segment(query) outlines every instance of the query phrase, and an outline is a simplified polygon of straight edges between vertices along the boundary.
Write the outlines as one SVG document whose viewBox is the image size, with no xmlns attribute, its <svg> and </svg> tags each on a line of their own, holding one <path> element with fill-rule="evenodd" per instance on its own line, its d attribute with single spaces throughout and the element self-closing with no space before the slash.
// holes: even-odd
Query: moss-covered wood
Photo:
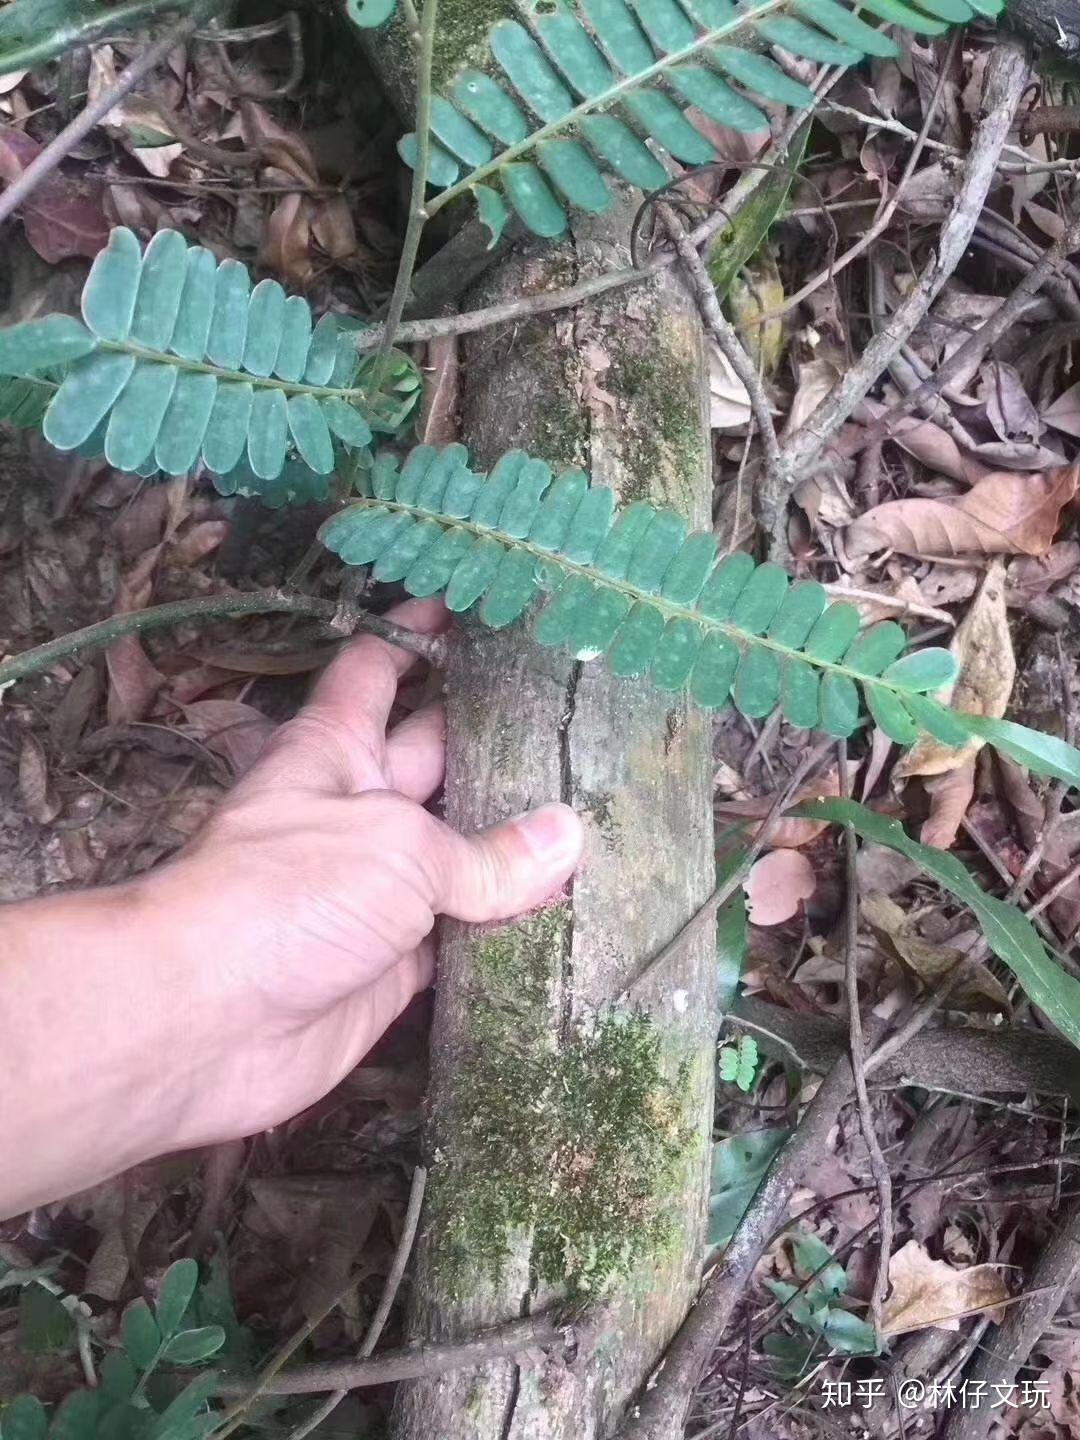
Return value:
<svg viewBox="0 0 1080 1440">
<path fill-rule="evenodd" d="M 610 1301 L 610 1332 L 570 1370 L 553 1360 L 525 1367 L 505 1362 L 403 1386 L 394 1421 L 400 1440 L 572 1440 L 605 1435 L 649 1373 L 693 1296 L 701 1256 L 715 1030 L 714 956 L 704 935 L 644 993 L 616 1005 L 628 975 L 683 924 L 712 888 L 708 720 L 644 686 L 532 645 L 521 626 L 496 635 L 476 628 L 457 650 L 449 681 L 448 817 L 465 830 L 555 798 L 574 804 L 589 825 L 588 854 L 569 896 L 516 924 L 485 930 L 447 926 L 441 950 L 430 1103 L 430 1195 L 416 1265 L 411 1327 L 417 1335 L 447 1339 L 587 1292 Z M 710 477 L 703 343 L 697 317 L 673 276 L 603 303 L 477 335 L 465 348 L 464 438 L 482 465 L 516 444 L 559 464 L 579 462 L 620 496 L 672 504 L 707 525 Z M 578 222 L 566 243 L 525 245 L 501 264 L 469 306 L 582 280 L 603 266 L 624 265 L 634 200 L 629 196 L 615 214 Z"/>
<path fill-rule="evenodd" d="M 484 930 L 447 924 L 441 939 L 427 1139 L 430 1182 L 414 1269 L 409 1326 L 416 1337 L 448 1339 L 558 1303 L 601 1294 L 608 1308 L 595 1344 L 570 1367 L 552 1356 L 495 1363 L 401 1385 L 392 1428 L 396 1440 L 591 1440 L 610 1433 L 657 1362 L 698 1287 L 705 1217 L 715 1035 L 715 959 L 709 935 L 700 935 L 628 1004 L 615 1004 L 628 976 L 684 924 L 713 886 L 708 717 L 643 686 L 536 646 L 517 625 L 501 633 L 467 629 L 448 676 L 447 816 L 463 830 L 475 829 L 554 798 L 573 804 L 588 822 L 587 858 L 568 895 L 520 922 Z M 481 333 L 464 343 L 463 437 L 481 466 L 519 444 L 555 464 L 581 463 L 622 500 L 647 498 L 710 524 L 711 470 L 704 343 L 696 310 L 671 273 L 598 304 Z M 607 216 L 577 219 L 564 242 L 523 242 L 459 302 L 463 310 L 565 285 L 629 263 L 628 236 L 638 197 L 626 194 Z M 451 46 L 473 63 L 486 25 L 513 0 L 487 0 L 479 7 L 451 4 L 440 79 L 448 78 Z M 391 27 L 364 37 L 397 104 L 408 98 L 408 59 Z"/>
</svg>

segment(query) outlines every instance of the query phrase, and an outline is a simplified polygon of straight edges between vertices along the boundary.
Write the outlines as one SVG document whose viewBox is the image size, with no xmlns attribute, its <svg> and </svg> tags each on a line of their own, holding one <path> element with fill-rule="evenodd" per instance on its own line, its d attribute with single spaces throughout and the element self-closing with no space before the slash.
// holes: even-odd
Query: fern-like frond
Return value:
<svg viewBox="0 0 1080 1440">
<path fill-rule="evenodd" d="M 686 690 L 704 708 L 722 707 L 730 697 L 746 716 L 761 718 L 778 706 L 792 724 L 846 737 L 858 725 L 861 694 L 878 724 L 901 744 L 913 741 L 921 727 L 951 737 L 962 721 L 926 696 L 954 678 L 954 658 L 939 648 L 905 654 L 906 633 L 892 621 L 861 629 L 858 610 L 844 602 L 830 603 L 825 589 L 814 580 L 791 584 L 785 571 L 740 552 L 719 558 L 712 534 L 692 532 L 677 514 L 638 501 L 618 512 L 610 489 L 590 485 L 581 470 L 554 477 L 549 465 L 520 451 L 509 452 L 487 477 L 470 470 L 464 446 L 414 448 L 400 471 L 391 455 L 379 455 L 372 470 L 373 494 L 336 513 L 319 532 L 324 544 L 349 564 L 373 564 L 376 579 L 401 582 L 415 596 L 444 593 L 450 610 L 463 611 L 477 603 L 481 621 L 498 629 L 518 619 L 542 591 L 550 596 L 533 629 L 540 643 L 567 646 L 583 661 L 604 655 L 616 675 L 648 677 L 666 692 Z"/>
<path fill-rule="evenodd" d="M 730 701 L 749 718 L 763 718 L 777 708 L 792 725 L 846 738 L 858 725 L 862 701 L 883 733 L 903 746 L 925 731 L 950 747 L 985 741 L 1034 771 L 1080 787 L 1080 751 L 1063 740 L 1008 721 L 951 710 L 932 695 L 955 679 L 956 663 L 950 651 L 932 647 L 908 651 L 904 629 L 890 620 L 862 628 L 858 611 L 846 601 L 832 602 L 816 580 L 791 581 L 783 569 L 740 552 L 719 556 L 712 533 L 692 530 L 679 514 L 638 501 L 618 511 L 611 489 L 590 485 L 584 472 L 572 469 L 554 477 L 548 464 L 521 451 L 508 452 L 487 476 L 471 470 L 464 446 L 413 448 L 402 465 L 387 451 L 377 456 L 370 473 L 371 494 L 336 512 L 318 532 L 324 545 L 349 565 L 372 565 L 377 580 L 400 581 L 413 596 L 443 595 L 452 612 L 476 608 L 480 621 L 497 630 L 519 619 L 542 594 L 547 599 L 532 628 L 538 643 L 568 647 L 580 661 L 604 656 L 613 672 L 624 677 L 646 676 L 663 692 L 687 692 L 702 708 L 718 709 Z"/>
<path fill-rule="evenodd" d="M 83 323 L 67 315 L 53 315 L 0 331 L 0 375 L 24 378 L 65 370 L 44 414 L 43 434 L 57 449 L 102 454 L 119 470 L 184 474 L 200 461 L 213 473 L 224 476 L 245 462 L 255 479 L 274 485 L 293 454 L 319 476 L 335 469 L 337 445 L 366 446 L 374 428 L 393 433 L 416 402 L 419 384 L 391 369 L 391 393 L 372 396 L 363 384 L 354 338 L 357 321 L 326 314 L 314 325 L 309 305 L 268 278 L 253 286 L 246 267 L 233 259 L 219 263 L 206 248 L 190 246 L 177 231 L 158 231 L 144 251 L 132 231 L 117 227 L 92 266 L 81 300 Z"/>
<path fill-rule="evenodd" d="M 762 51 L 773 44 L 798 57 L 825 63 L 853 64 L 867 56 L 897 55 L 895 43 L 854 10 L 918 34 L 937 35 L 952 24 L 999 13 L 1004 0 L 862 0 L 858 8 L 835 0 L 760 0 L 735 6 L 730 0 L 527 0 L 524 21 L 504 18 L 490 29 L 491 72 L 466 68 L 432 104 L 429 182 L 445 191 L 438 204 L 471 189 L 483 221 L 497 238 L 508 214 L 506 200 L 532 232 L 551 237 L 565 229 L 568 207 L 600 212 L 611 201 L 603 170 L 649 192 L 670 178 L 657 152 L 692 166 L 717 159 L 715 149 L 685 113 L 692 106 L 719 124 L 746 131 L 768 124 L 755 99 L 797 106 L 810 105 L 814 96 Z M 398 147 L 407 163 L 416 163 L 417 135 L 409 134 Z"/>
</svg>

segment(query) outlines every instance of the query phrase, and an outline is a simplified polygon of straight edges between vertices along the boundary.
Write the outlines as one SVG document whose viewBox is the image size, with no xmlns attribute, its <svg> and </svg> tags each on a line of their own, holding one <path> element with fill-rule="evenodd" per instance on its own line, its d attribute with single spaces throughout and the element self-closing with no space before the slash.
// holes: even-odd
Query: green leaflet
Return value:
<svg viewBox="0 0 1080 1440">
<path fill-rule="evenodd" d="M 890 620 L 861 629 L 857 610 L 845 602 L 832 603 L 817 582 L 792 583 L 784 570 L 739 552 L 718 558 L 713 536 L 688 530 L 681 516 L 639 501 L 617 511 L 611 490 L 589 484 L 580 470 L 552 476 L 549 466 L 519 450 L 506 453 L 487 477 L 472 472 L 464 446 L 415 447 L 400 466 L 390 453 L 377 456 L 370 474 L 373 494 L 339 511 L 320 530 L 321 541 L 348 564 L 374 564 L 376 579 L 400 579 L 413 595 L 445 593 L 448 607 L 459 612 L 478 604 L 479 619 L 495 629 L 510 624 L 544 598 L 532 632 L 541 644 L 566 646 L 582 661 L 604 655 L 617 676 L 648 676 L 653 686 L 673 694 L 684 690 L 703 708 L 717 709 L 729 700 L 746 716 L 762 719 L 778 707 L 790 724 L 843 737 L 857 728 L 863 704 L 891 738 L 908 745 L 924 730 L 959 745 L 977 734 L 1039 771 L 1080 781 L 1080 752 L 1051 737 L 952 711 L 927 694 L 952 681 L 956 664 L 948 651 L 933 648 L 902 655 L 906 633 Z"/>
<path fill-rule="evenodd" d="M 1080 1048 L 1080 982 L 1054 962 L 1034 927 L 1019 908 L 987 894 L 956 856 L 911 840 L 898 822 L 888 819 L 853 800 L 829 799 L 803 803 L 794 814 L 851 826 L 863 838 L 884 845 L 908 858 L 970 909 L 978 921 L 990 949 L 1016 976 L 1031 1001 L 1036 1004 L 1073 1044 Z M 1032 741 L 1049 738 L 1026 732 Z"/>
<path fill-rule="evenodd" d="M 428 183 L 443 190 L 431 210 L 471 190 L 494 240 L 505 222 L 506 202 L 533 233 L 554 237 L 566 228 L 568 209 L 603 210 L 612 200 L 604 171 L 642 189 L 658 190 L 668 174 L 642 138 L 685 165 L 703 164 L 717 158 L 712 145 L 685 113 L 692 106 L 720 125 L 751 131 L 765 123 L 757 100 L 800 106 L 809 105 L 812 95 L 762 52 L 762 43 L 779 45 L 796 56 L 825 63 L 854 64 L 866 55 L 895 55 L 893 40 L 855 13 L 859 6 L 830 0 L 758 0 L 736 8 L 726 0 L 595 0 L 531 0 L 522 18 L 499 19 L 489 31 L 490 73 L 465 69 L 433 103 Z M 1002 0 L 864 0 L 864 13 L 917 34 L 936 35 L 951 23 L 1000 10 Z M 724 283 L 756 248 L 787 194 L 791 173 L 781 171 L 761 188 L 720 267 Z M 418 139 L 410 133 L 398 145 L 404 161 L 415 166 Z M 348 0 L 380 15 L 387 0 Z"/>
<path fill-rule="evenodd" d="M 1 387 L 0 410 L 17 423 L 31 423 L 45 393 L 44 434 L 59 449 L 106 455 L 111 464 L 131 472 L 181 474 L 201 462 L 216 476 L 228 475 L 247 455 L 252 479 L 269 492 L 295 457 L 317 475 L 332 473 L 342 447 L 369 446 L 373 429 L 395 434 L 414 409 L 420 394 L 420 377 L 407 357 L 394 351 L 377 395 L 363 383 L 371 362 L 360 363 L 353 339 L 359 323 L 328 314 L 314 327 L 308 303 L 267 278 L 253 287 L 246 268 L 234 260 L 222 261 L 170 230 L 159 231 L 143 250 L 132 231 L 118 226 L 92 265 L 81 299 L 83 322 L 62 314 L 0 330 L 0 376 L 41 379 L 37 397 L 26 385 Z"/>
</svg>

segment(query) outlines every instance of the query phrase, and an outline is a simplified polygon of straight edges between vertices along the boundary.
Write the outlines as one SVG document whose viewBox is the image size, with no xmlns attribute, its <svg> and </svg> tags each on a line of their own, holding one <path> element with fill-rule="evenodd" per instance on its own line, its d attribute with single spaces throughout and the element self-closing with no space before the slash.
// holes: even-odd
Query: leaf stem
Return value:
<svg viewBox="0 0 1080 1440">
<path fill-rule="evenodd" d="M 382 385 L 388 357 L 406 305 L 423 229 L 430 212 L 425 203 L 430 147 L 430 125 L 432 94 L 432 78 L 437 0 L 424 0 L 419 31 L 412 31 L 418 42 L 416 119 L 417 154 L 412 177 L 409 215 L 401 256 L 371 377 L 371 388 L 377 392 Z M 416 20 L 416 11 L 412 8 L 412 21 Z"/>
<path fill-rule="evenodd" d="M 287 613 L 308 615 L 330 623 L 338 622 L 346 633 L 353 628 L 364 630 L 439 665 L 445 657 L 445 647 L 441 638 L 422 635 L 365 612 L 342 612 L 336 602 L 307 595 L 272 590 L 229 595 L 205 596 L 163 604 L 138 611 L 119 614 L 52 640 L 0 663 L 0 693 L 15 682 L 40 672 L 65 659 L 96 652 L 125 635 L 138 634 L 185 623 L 209 621 L 263 613 Z"/>
</svg>

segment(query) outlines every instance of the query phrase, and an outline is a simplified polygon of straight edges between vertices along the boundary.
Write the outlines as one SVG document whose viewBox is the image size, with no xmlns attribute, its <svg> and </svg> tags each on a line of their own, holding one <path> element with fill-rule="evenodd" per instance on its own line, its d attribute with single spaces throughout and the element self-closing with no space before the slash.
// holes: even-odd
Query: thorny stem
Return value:
<svg viewBox="0 0 1080 1440">
<path fill-rule="evenodd" d="M 879 1240 L 877 1267 L 870 1302 L 870 1317 L 878 1347 L 883 1345 L 882 1317 L 884 1301 L 887 1290 L 893 1231 L 893 1201 L 891 1176 L 876 1133 L 866 1077 L 866 1053 L 858 986 L 858 902 L 857 843 L 854 826 L 844 825 L 846 877 L 845 922 L 845 981 L 849 1013 L 849 1048 L 861 1131 L 868 1151 L 871 1171 L 877 1191 L 879 1208 L 878 1236 Z M 850 798 L 846 740 L 838 743 L 838 776 L 840 797 Z"/>
<path fill-rule="evenodd" d="M 388 357 L 406 305 L 424 226 L 429 215 L 425 202 L 430 151 L 430 124 L 432 93 L 432 78 L 437 0 L 425 0 L 418 32 L 413 26 L 411 33 L 418 44 L 416 119 L 416 161 L 412 175 L 409 216 L 397 273 L 378 347 L 370 387 L 377 392 L 383 381 Z M 411 6 L 413 22 L 417 17 Z"/>
<path fill-rule="evenodd" d="M 342 615 L 335 601 L 281 591 L 261 591 L 235 595 L 208 596 L 168 603 L 133 612 L 119 614 L 57 638 L 0 663 L 0 694 L 13 683 L 42 671 L 67 658 L 80 657 L 106 647 L 121 637 L 187 623 L 266 613 L 304 614 L 365 631 L 440 665 L 445 661 L 445 645 L 441 638 L 422 635 L 365 612 Z"/>
</svg>

